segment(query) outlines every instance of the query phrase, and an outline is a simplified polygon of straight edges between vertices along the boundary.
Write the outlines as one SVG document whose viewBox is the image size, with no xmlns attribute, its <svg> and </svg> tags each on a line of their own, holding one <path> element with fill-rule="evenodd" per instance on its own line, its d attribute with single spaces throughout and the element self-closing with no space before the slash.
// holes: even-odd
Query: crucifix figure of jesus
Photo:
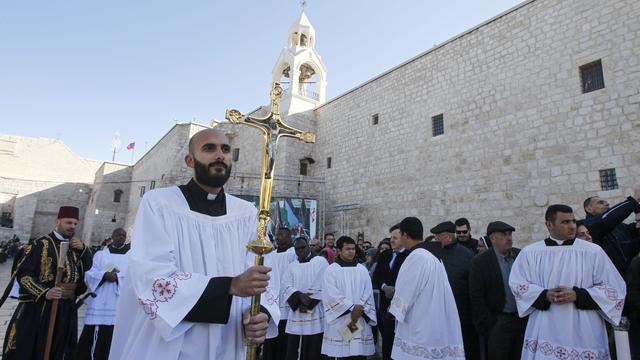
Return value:
<svg viewBox="0 0 640 360">
<path fill-rule="evenodd" d="M 233 124 L 245 124 L 258 129 L 262 132 L 264 141 L 262 155 L 261 175 L 257 235 L 257 239 L 248 243 L 247 248 L 256 254 L 255 265 L 263 265 L 264 255 L 272 251 L 273 246 L 266 238 L 267 228 L 270 218 L 270 207 L 276 155 L 277 143 L 280 137 L 286 137 L 295 138 L 310 143 L 315 143 L 315 134 L 296 129 L 284 123 L 281 118 L 279 106 L 283 90 L 279 83 L 273 82 L 270 94 L 270 106 L 269 113 L 263 117 L 244 115 L 236 109 L 230 109 L 226 111 L 225 118 Z M 257 315 L 260 309 L 260 294 L 252 297 L 251 310 L 251 316 Z M 256 349 L 254 345 L 249 345 L 247 349 L 247 360 L 253 360 L 256 356 Z"/>
</svg>

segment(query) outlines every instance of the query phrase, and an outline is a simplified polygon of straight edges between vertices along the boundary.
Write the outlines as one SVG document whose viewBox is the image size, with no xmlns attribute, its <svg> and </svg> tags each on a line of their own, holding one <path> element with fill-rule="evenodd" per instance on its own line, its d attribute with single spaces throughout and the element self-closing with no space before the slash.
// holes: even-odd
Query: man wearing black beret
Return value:
<svg viewBox="0 0 640 360">
<path fill-rule="evenodd" d="M 473 311 L 473 321 L 478 332 L 487 343 L 488 359 L 516 359 L 520 357 L 527 320 L 518 316 L 515 298 L 509 287 L 508 282 L 511 268 L 520 249 L 512 247 L 512 232 L 516 231 L 513 226 L 501 221 L 494 221 L 487 226 L 487 235 L 493 246 L 488 250 L 475 257 L 472 262 L 469 279 L 470 294 Z"/>
</svg>

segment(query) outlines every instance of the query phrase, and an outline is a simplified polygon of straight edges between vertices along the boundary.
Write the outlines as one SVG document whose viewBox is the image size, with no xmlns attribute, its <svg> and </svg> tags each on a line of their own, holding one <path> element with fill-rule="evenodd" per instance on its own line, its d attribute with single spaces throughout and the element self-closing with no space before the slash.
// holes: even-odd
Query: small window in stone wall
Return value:
<svg viewBox="0 0 640 360">
<path fill-rule="evenodd" d="M 599 170 L 600 177 L 601 189 L 604 191 L 617 189 L 619 188 L 618 184 L 617 179 L 615 168 Z"/>
<path fill-rule="evenodd" d="M 308 168 L 309 162 L 305 160 L 300 160 L 300 165 L 299 174 L 303 176 L 307 176 L 308 174 Z"/>
<path fill-rule="evenodd" d="M 330 169 L 332 166 L 332 159 L 331 157 L 327 157 L 327 169 Z"/>
<path fill-rule="evenodd" d="M 434 137 L 439 136 L 444 134 L 444 129 L 443 114 L 438 114 L 440 115 L 433 116 L 432 119 L 432 136 Z"/>
<path fill-rule="evenodd" d="M 155 189 L 156 183 L 154 179 L 152 182 L 151 180 L 150 186 L 150 190 Z"/>
<path fill-rule="evenodd" d="M 605 87 L 601 59 L 593 62 L 580 66 L 580 72 L 582 92 L 586 93 L 604 88 Z"/>
<path fill-rule="evenodd" d="M 140 189 L 140 197 L 144 197 L 142 196 L 144 195 L 146 190 L 145 186 L 141 186 Z"/>
<path fill-rule="evenodd" d="M 119 203 L 121 202 L 121 198 L 123 193 L 123 191 L 119 189 L 118 189 L 114 191 L 113 200 L 114 203 Z"/>
<path fill-rule="evenodd" d="M 234 148 L 233 151 L 232 155 L 232 159 L 235 163 L 236 162 L 239 160 L 240 149 L 238 148 Z"/>
<path fill-rule="evenodd" d="M 379 114 L 376 114 L 372 115 L 372 125 L 378 125 L 379 123 Z"/>
</svg>

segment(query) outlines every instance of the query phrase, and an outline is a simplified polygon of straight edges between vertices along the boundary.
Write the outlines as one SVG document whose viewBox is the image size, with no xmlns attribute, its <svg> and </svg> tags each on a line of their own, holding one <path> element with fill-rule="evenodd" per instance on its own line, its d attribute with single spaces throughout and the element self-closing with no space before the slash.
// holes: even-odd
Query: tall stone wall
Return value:
<svg viewBox="0 0 640 360">
<path fill-rule="evenodd" d="M 631 194 L 632 187 L 640 181 L 640 2 L 629 0 L 539 0 L 529 2 L 421 55 L 315 110 L 318 138 L 313 157 L 319 159 L 323 166 L 315 166 L 313 175 L 326 178 L 328 208 L 355 203 L 354 210 L 328 213 L 327 231 L 348 228 L 351 236 L 360 231 L 375 241 L 387 236 L 387 228 L 407 216 L 419 216 L 427 229 L 438 222 L 464 216 L 471 220 L 475 236 L 483 232 L 488 222 L 500 219 L 516 226 L 516 243 L 521 245 L 546 236 L 543 220 L 544 208 L 553 203 L 570 204 L 583 216 L 580 205 L 585 197 L 596 194 L 615 202 Z M 603 65 L 605 88 L 585 94 L 581 91 L 580 66 L 600 59 Z M 599 170 L 615 167 L 620 189 L 600 192 Z M 432 137 L 432 117 L 440 114 L 444 116 L 444 135 Z M 373 125 L 370 118 L 379 113 L 379 125 Z M 332 157 L 332 169 L 326 169 L 326 157 Z"/>
<path fill-rule="evenodd" d="M 0 228 L 0 240 L 8 239 L 15 233 L 23 242 L 33 237 L 48 233 L 52 230 L 59 206 L 66 205 L 79 207 L 81 212 L 78 234 L 82 234 L 85 210 L 90 196 L 95 173 L 101 163 L 97 161 L 81 158 L 70 151 L 60 140 L 43 138 L 34 138 L 6 135 L 0 135 L 0 193 L 5 204 L 11 203 L 14 221 L 13 228 Z"/>
<path fill-rule="evenodd" d="M 128 203 L 128 211 L 125 225 L 129 229 L 133 227 L 137 210 L 143 195 L 153 187 L 158 188 L 186 183 L 192 177 L 192 170 L 185 165 L 184 158 L 188 151 L 188 141 L 192 135 L 208 126 L 193 123 L 177 124 L 148 152 L 133 166 Z M 142 189 L 144 186 L 144 194 Z"/>
<path fill-rule="evenodd" d="M 112 232 L 117 228 L 125 226 L 126 218 L 129 208 L 128 203 L 131 193 L 131 177 L 132 167 L 127 165 L 109 162 L 105 162 L 96 173 L 93 188 L 89 202 L 87 206 L 83 235 L 83 240 L 92 245 L 98 245 L 105 239 L 111 236 Z M 120 196 L 116 197 L 116 191 L 120 192 Z"/>
</svg>

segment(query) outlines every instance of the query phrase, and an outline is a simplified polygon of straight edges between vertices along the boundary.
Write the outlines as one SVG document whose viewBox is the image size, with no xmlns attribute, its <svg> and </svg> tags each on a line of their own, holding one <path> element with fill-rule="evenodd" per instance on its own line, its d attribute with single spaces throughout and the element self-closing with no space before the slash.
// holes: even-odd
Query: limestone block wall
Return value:
<svg viewBox="0 0 640 360">
<path fill-rule="evenodd" d="M 419 216 L 427 229 L 439 222 L 465 216 L 471 220 L 475 236 L 483 233 L 488 222 L 499 219 L 515 225 L 515 244 L 522 245 L 547 235 L 542 220 L 546 206 L 555 203 L 570 204 L 582 217 L 581 202 L 588 196 L 597 194 L 614 202 L 625 198 L 640 180 L 640 3 L 632 0 L 539 0 L 528 2 L 427 52 L 316 109 L 318 142 L 313 155 L 324 165 L 315 168 L 314 175 L 326 177 L 327 185 L 327 208 L 356 203 L 359 209 L 344 213 L 327 213 L 327 231 L 349 228 L 350 236 L 362 230 L 366 237 L 375 241 L 387 236 L 387 228 L 406 216 Z M 600 59 L 603 67 L 605 88 L 585 94 L 581 91 L 580 66 Z M 599 169 L 615 168 L 620 189 L 600 192 Z M 444 135 L 432 137 L 432 117 L 440 114 L 444 117 Z M 371 116 L 379 113 L 379 124 L 373 126 Z M 332 169 L 326 169 L 326 157 L 332 157 Z"/>
<path fill-rule="evenodd" d="M 127 229 L 131 229 L 134 223 L 137 210 L 143 195 L 142 189 L 144 186 L 144 192 L 150 191 L 152 187 L 159 188 L 186 183 L 192 177 L 192 170 L 185 165 L 184 158 L 188 151 L 188 141 L 192 135 L 209 126 L 193 123 L 177 124 L 148 152 L 133 166 L 131 178 L 131 185 L 129 193 L 127 218 L 125 222 Z"/>
<path fill-rule="evenodd" d="M 52 231 L 58 208 L 63 205 L 77 206 L 82 210 L 78 234 L 82 234 L 84 215 L 90 194 L 95 173 L 101 163 L 97 161 L 79 157 L 70 151 L 62 141 L 54 139 L 25 137 L 8 135 L 0 135 L 0 194 L 14 198 L 13 211 L 14 223 L 12 228 L 0 228 L 0 239 L 10 238 L 15 232 L 23 241 Z"/>
<path fill-rule="evenodd" d="M 124 164 L 105 162 L 96 173 L 94 184 L 89 203 L 86 211 L 83 235 L 83 240 L 92 245 L 98 245 L 105 239 L 111 236 L 111 234 L 116 228 L 125 226 L 126 218 L 128 211 L 128 203 L 131 193 L 131 175 L 132 167 Z M 115 191 L 121 191 L 119 199 L 115 198 Z"/>
</svg>

